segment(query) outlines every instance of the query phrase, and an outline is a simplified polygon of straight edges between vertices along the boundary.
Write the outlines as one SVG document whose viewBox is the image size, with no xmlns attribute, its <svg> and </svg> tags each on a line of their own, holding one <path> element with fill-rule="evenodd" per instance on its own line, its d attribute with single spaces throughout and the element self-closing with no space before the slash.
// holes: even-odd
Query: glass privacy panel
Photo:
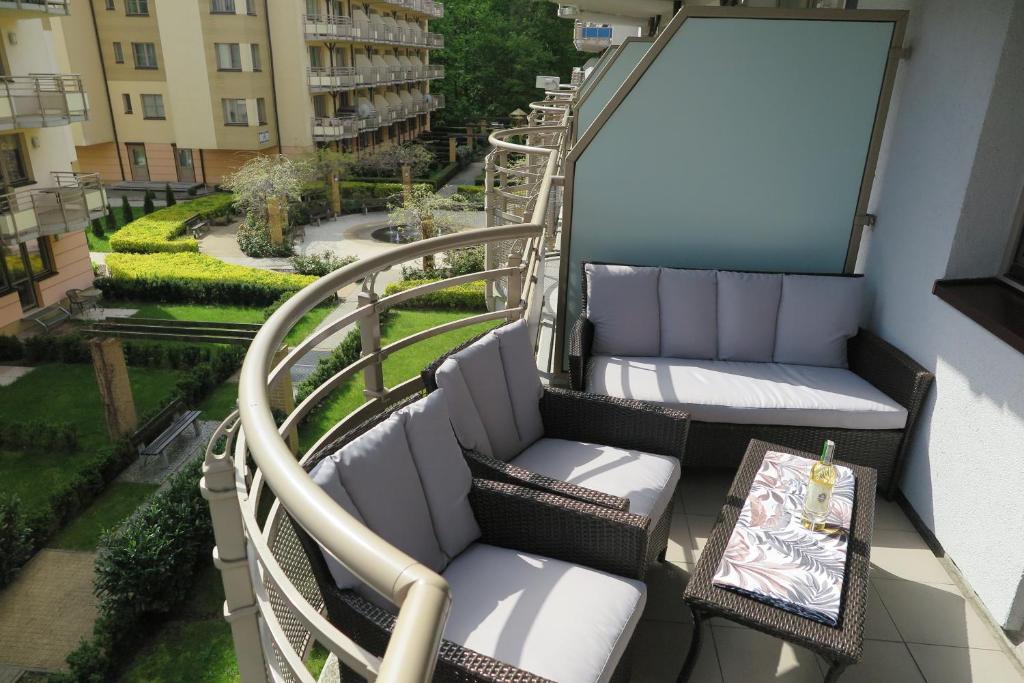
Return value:
<svg viewBox="0 0 1024 683">
<path fill-rule="evenodd" d="M 595 122 L 569 159 L 574 156 L 565 334 L 579 313 L 580 260 L 592 260 L 646 265 L 799 272 L 843 272 L 892 35 L 893 22 L 717 18 L 687 18 L 617 107 L 609 104 L 610 118 Z"/>
<path fill-rule="evenodd" d="M 580 88 L 579 95 L 581 97 L 588 92 L 592 87 L 600 78 L 610 61 L 614 56 L 619 48 L 616 44 L 605 49 L 598 59 L 591 72 L 590 76 L 586 78 Z"/>
<path fill-rule="evenodd" d="M 651 45 L 651 41 L 638 41 L 628 40 L 621 45 L 602 72 L 593 76 L 588 93 L 579 106 L 576 113 L 577 119 L 576 130 L 578 139 L 582 136 L 643 56 Z"/>
</svg>

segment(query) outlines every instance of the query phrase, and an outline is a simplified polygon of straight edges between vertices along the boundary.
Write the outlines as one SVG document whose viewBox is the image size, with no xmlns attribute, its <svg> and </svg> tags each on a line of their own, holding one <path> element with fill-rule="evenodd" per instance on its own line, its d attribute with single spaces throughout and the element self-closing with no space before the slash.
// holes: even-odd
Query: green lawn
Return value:
<svg viewBox="0 0 1024 683">
<path fill-rule="evenodd" d="M 29 513 L 41 511 L 47 505 L 52 494 L 82 473 L 94 468 L 110 445 L 93 369 L 90 364 L 44 364 L 8 386 L 0 388 L 0 405 L 5 406 L 5 415 L 19 420 L 69 421 L 77 425 L 80 434 L 78 451 L 74 453 L 45 451 L 30 453 L 0 451 L 0 490 L 18 494 Z M 156 410 L 171 397 L 180 372 L 170 370 L 143 368 L 128 368 L 137 413 L 141 416 Z"/>
<path fill-rule="evenodd" d="M 473 325 L 446 333 L 423 341 L 401 350 L 384 360 L 384 379 L 386 386 L 393 387 L 415 376 L 431 361 L 446 352 L 499 323 L 492 321 Z M 299 429 L 300 446 L 303 451 L 307 449 L 324 433 L 341 419 L 364 403 L 362 377 L 358 375 L 337 388 Z M 382 344 L 393 342 L 422 330 L 471 315 L 467 312 L 422 310 L 395 310 L 383 334 Z"/>
<path fill-rule="evenodd" d="M 203 412 L 202 419 L 222 421 L 235 409 L 238 393 L 238 384 L 234 382 L 226 382 L 217 388 L 195 408 Z"/>
<path fill-rule="evenodd" d="M 67 550 L 91 551 L 96 549 L 99 539 L 106 530 L 116 527 L 133 512 L 147 498 L 159 487 L 155 485 L 119 482 L 113 482 L 96 501 L 57 535 L 47 546 Z"/>
<path fill-rule="evenodd" d="M 111 249 L 109 242 L 110 232 L 105 230 L 107 229 L 105 218 L 102 221 L 104 227 L 105 233 L 103 237 L 97 237 L 92 233 L 91 226 L 86 231 L 86 235 L 90 251 L 110 253 Z M 121 206 L 111 207 L 119 229 L 127 223 Z M 142 207 L 133 207 L 134 218 L 142 215 Z"/>
</svg>

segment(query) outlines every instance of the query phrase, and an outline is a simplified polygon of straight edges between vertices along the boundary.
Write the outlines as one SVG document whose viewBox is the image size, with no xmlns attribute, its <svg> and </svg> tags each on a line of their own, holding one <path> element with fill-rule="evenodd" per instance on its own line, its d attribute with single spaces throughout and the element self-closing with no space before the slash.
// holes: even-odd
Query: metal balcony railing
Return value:
<svg viewBox="0 0 1024 683">
<path fill-rule="evenodd" d="M 524 318 L 534 322 L 542 304 L 545 238 L 556 230 L 561 192 L 555 181 L 565 146 L 550 143 L 559 132 L 564 140 L 568 114 L 565 109 L 560 130 L 542 113 L 533 118 L 546 120 L 541 130 L 528 127 L 494 133 L 489 141 L 506 156 L 528 160 L 527 164 L 508 163 L 506 178 L 520 177 L 529 193 L 518 219 L 399 246 L 336 270 L 297 293 L 270 316 L 250 345 L 240 376 L 238 409 L 221 424 L 208 446 L 201 489 L 210 504 L 218 562 L 226 594 L 225 617 L 230 624 L 243 683 L 289 680 L 314 683 L 302 660 L 315 639 L 361 677 L 383 683 L 425 683 L 431 679 L 450 598 L 445 580 L 380 538 L 346 512 L 313 483 L 284 438 L 337 388 L 349 381 L 362 382 L 368 401 L 321 435 L 306 453 L 314 453 L 329 441 L 396 402 L 423 389 L 418 376 L 391 387 L 384 385 L 383 360 L 397 351 L 449 331 L 485 321 Z M 397 606 L 394 631 L 381 657 L 368 651 L 332 625 L 321 612 L 323 602 L 296 542 L 293 520 L 360 579 Z M 492 298 L 490 310 L 434 327 L 382 346 L 378 330 L 382 313 L 414 297 L 475 281 L 498 283 L 503 295 Z M 363 341 L 359 359 L 330 378 L 290 412 L 280 426 L 275 422 L 272 390 L 315 345 L 353 325 L 360 329 Z M 381 298 L 373 288 L 379 273 L 422 256 L 478 245 L 508 245 L 488 251 L 487 270 L 442 280 Z M 304 314 L 342 288 L 362 282 L 355 309 L 310 334 L 293 349 L 281 349 L 286 336 Z M 546 144 L 534 147 L 534 138 Z"/>
<path fill-rule="evenodd" d="M 0 12 L 7 10 L 24 13 L 38 13 L 59 16 L 68 16 L 70 13 L 70 0 L 0 0 Z"/>
<path fill-rule="evenodd" d="M 433 64 L 424 65 L 423 74 L 423 79 L 440 79 L 445 77 L 445 69 L 444 65 Z"/>
<path fill-rule="evenodd" d="M 378 129 L 382 125 L 381 120 L 381 116 L 375 111 L 368 114 L 358 116 L 359 124 L 359 128 L 360 132 L 372 131 Z"/>
<path fill-rule="evenodd" d="M 430 107 L 430 111 L 435 111 L 439 109 L 444 108 L 445 104 L 445 97 L 442 93 L 437 95 L 432 95 L 429 103 Z"/>
<path fill-rule="evenodd" d="M 355 67 L 309 67 L 307 71 L 307 79 L 310 89 L 314 91 L 328 91 L 346 89 L 354 89 L 357 85 L 357 75 Z"/>
<path fill-rule="evenodd" d="M 337 41 L 341 40 L 388 44 L 402 46 L 437 48 L 444 48 L 444 39 L 442 34 L 427 32 L 409 27 L 386 23 L 378 20 L 355 20 L 351 17 L 343 15 L 307 15 L 303 17 L 305 37 L 307 41 Z"/>
<path fill-rule="evenodd" d="M 0 195 L 0 238 L 5 242 L 27 242 L 42 236 L 63 234 L 88 228 L 91 218 L 103 215 L 106 211 L 107 203 L 105 191 L 97 174 L 80 174 L 68 172 L 52 173 L 54 185 L 50 187 L 25 189 Z"/>
<path fill-rule="evenodd" d="M 87 120 L 88 104 L 80 76 L 73 74 L 34 74 L 25 76 L 0 76 L 0 129 L 51 127 Z"/>
<path fill-rule="evenodd" d="M 313 139 L 319 142 L 326 142 L 357 138 L 360 131 L 359 119 L 354 115 L 337 117 L 314 117 L 312 121 Z"/>
</svg>

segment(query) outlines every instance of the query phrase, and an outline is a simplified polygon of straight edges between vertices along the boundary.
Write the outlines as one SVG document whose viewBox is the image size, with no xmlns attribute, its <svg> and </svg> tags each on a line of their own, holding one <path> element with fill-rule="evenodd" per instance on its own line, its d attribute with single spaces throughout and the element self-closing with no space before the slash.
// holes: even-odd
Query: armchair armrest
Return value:
<svg viewBox="0 0 1024 683">
<path fill-rule="evenodd" d="M 584 391 L 586 380 L 586 367 L 592 352 L 594 326 L 591 321 L 581 314 L 572 327 L 569 342 L 569 361 L 570 383 L 571 388 L 578 391 Z"/>
<path fill-rule="evenodd" d="M 689 426 L 689 415 L 681 411 L 650 403 L 546 387 L 540 403 L 546 437 L 588 442 L 682 458 L 685 449 Z"/>
<path fill-rule="evenodd" d="M 857 336 L 848 341 L 848 362 L 850 370 L 865 379 L 877 388 L 898 402 L 908 410 L 908 430 L 916 417 L 927 393 L 934 379 L 934 375 L 906 354 L 874 333 L 861 329 Z"/>
<path fill-rule="evenodd" d="M 628 577 L 643 579 L 646 569 L 649 518 L 582 502 L 543 492 L 504 483 L 474 479 L 469 499 L 481 531 L 483 542 L 546 556 Z"/>
<path fill-rule="evenodd" d="M 628 499 L 586 488 L 578 485 L 544 476 L 521 467 L 475 451 L 463 451 L 474 477 L 502 482 L 525 487 L 620 511 L 628 511 L 629 505 Z"/>
</svg>

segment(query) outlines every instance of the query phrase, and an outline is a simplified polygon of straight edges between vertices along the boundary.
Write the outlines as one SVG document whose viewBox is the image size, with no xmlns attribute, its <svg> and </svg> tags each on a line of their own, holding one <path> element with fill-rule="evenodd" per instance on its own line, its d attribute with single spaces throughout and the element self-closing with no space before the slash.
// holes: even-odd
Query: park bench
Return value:
<svg viewBox="0 0 1024 683">
<path fill-rule="evenodd" d="M 85 289 L 73 288 L 66 291 L 66 296 L 69 301 L 69 308 L 72 313 L 77 309 L 80 313 L 84 313 L 88 309 L 95 309 L 98 305 L 98 301 L 101 296 L 101 292 L 96 288 Z"/>
<path fill-rule="evenodd" d="M 146 422 L 136 433 L 136 441 L 139 445 L 139 452 L 141 456 L 148 457 L 162 456 L 173 441 L 191 426 L 195 431 L 196 437 L 201 433 L 197 421 L 202 411 L 192 410 L 186 410 L 184 404 L 179 400 L 175 400 Z M 167 427 L 160 428 L 167 422 Z M 150 443 L 143 445 L 151 438 Z M 155 438 L 151 435 L 156 434 Z"/>
<path fill-rule="evenodd" d="M 184 227 L 186 232 L 196 239 L 199 239 L 207 233 L 209 226 L 209 222 L 200 215 L 196 214 L 185 222 Z"/>
<path fill-rule="evenodd" d="M 71 318 L 71 312 L 58 304 L 55 304 L 39 310 L 25 317 L 25 319 L 38 324 L 47 332 Z"/>
</svg>

